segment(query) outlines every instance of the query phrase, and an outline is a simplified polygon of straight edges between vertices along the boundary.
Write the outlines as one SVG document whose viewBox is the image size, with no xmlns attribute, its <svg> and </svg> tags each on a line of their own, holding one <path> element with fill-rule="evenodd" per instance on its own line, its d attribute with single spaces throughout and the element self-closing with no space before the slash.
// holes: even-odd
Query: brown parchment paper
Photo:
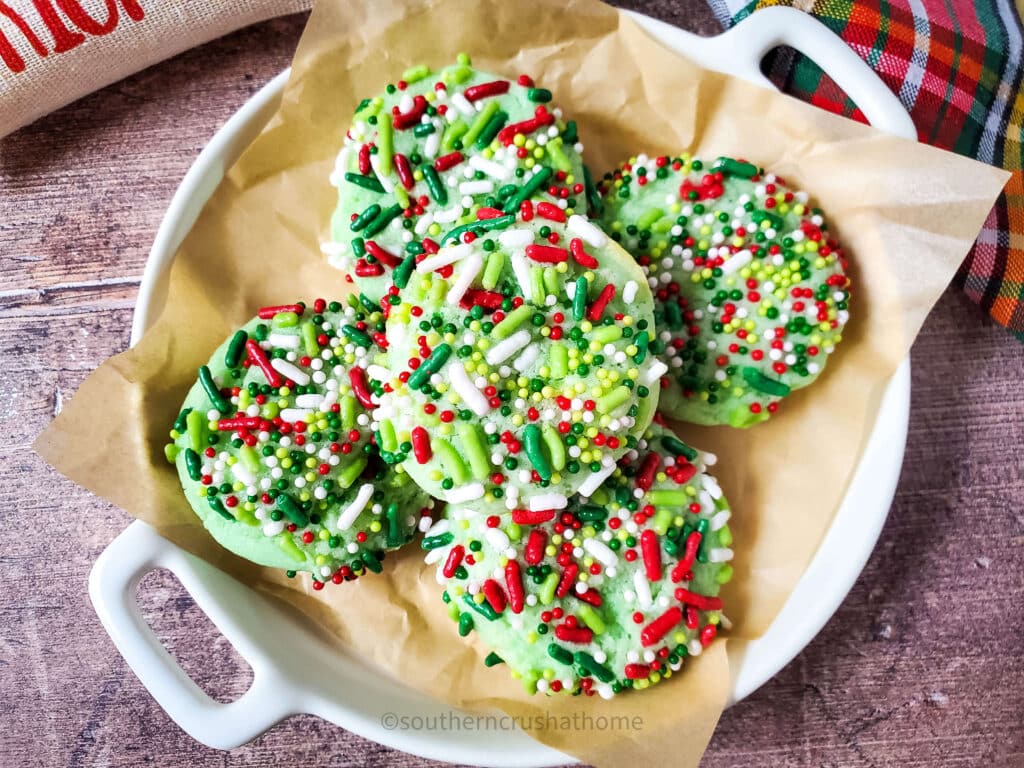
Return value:
<svg viewBox="0 0 1024 768">
<path fill-rule="evenodd" d="M 160 318 L 135 348 L 108 361 L 89 378 L 35 446 L 62 473 L 156 527 L 163 535 L 268 594 L 284 598 L 330 631 L 334 641 L 415 687 L 462 708 L 500 708 L 513 715 L 638 715 L 643 726 L 635 729 L 540 729 L 530 733 L 546 743 L 600 767 L 645 764 L 697 765 L 723 707 L 745 641 L 762 634 L 790 593 L 832 520 L 871 430 L 886 382 L 907 353 L 924 318 L 956 270 L 1007 177 L 1003 171 L 872 130 L 764 89 L 708 71 L 658 45 L 624 15 L 593 0 L 487 0 L 320 0 L 302 39 L 281 108 L 217 189 L 176 256 Z M 219 341 L 263 305 L 349 291 L 318 253 L 336 197 L 326 180 L 355 104 L 415 63 L 443 66 L 462 50 L 470 53 L 477 66 L 509 76 L 529 71 L 579 123 L 587 162 L 599 173 L 636 152 L 740 155 L 772 169 L 813 194 L 853 259 L 854 296 L 845 339 L 817 384 L 788 398 L 777 417 L 750 430 L 681 428 L 686 440 L 721 455 L 717 473 L 734 509 L 736 577 L 723 594 L 734 629 L 670 681 L 645 692 L 615 698 L 528 697 L 501 666 L 487 669 L 479 662 L 487 650 L 459 639 L 439 597 L 441 591 L 415 545 L 388 558 L 385 574 L 315 593 L 303 582 L 246 563 L 217 548 L 191 512 L 161 451 L 168 431 L 196 371 Z"/>
</svg>

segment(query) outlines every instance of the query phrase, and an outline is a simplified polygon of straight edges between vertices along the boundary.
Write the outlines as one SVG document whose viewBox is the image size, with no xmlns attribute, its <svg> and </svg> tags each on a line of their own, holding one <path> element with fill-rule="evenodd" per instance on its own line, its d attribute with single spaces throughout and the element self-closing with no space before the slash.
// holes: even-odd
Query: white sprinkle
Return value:
<svg viewBox="0 0 1024 768">
<path fill-rule="evenodd" d="M 475 110 L 473 106 L 461 92 L 456 92 L 450 95 L 451 102 L 462 115 L 467 116 L 472 116 L 475 114 Z"/>
<path fill-rule="evenodd" d="M 294 381 L 298 385 L 303 386 L 309 383 L 310 379 L 309 375 L 288 361 L 280 358 L 275 358 L 271 360 L 271 366 L 281 374 Z"/>
<path fill-rule="evenodd" d="M 631 304 L 636 297 L 639 287 L 636 281 L 629 280 L 625 285 L 624 284 L 622 297 L 625 304 Z"/>
<path fill-rule="evenodd" d="M 532 511 L 543 511 L 555 509 L 564 509 L 568 503 L 568 498 L 562 494 L 556 493 L 549 493 L 531 497 L 529 501 L 529 509 Z"/>
<path fill-rule="evenodd" d="M 513 228 L 502 231 L 498 238 L 501 245 L 506 248 L 522 248 L 533 243 L 535 235 L 531 229 L 523 228 Z"/>
<path fill-rule="evenodd" d="M 597 226 L 583 216 L 575 214 L 568 218 L 567 228 L 569 232 L 581 238 L 591 246 L 599 248 L 607 244 L 608 239 L 606 234 Z"/>
<path fill-rule="evenodd" d="M 284 530 L 285 524 L 283 520 L 278 521 L 270 521 L 263 526 L 263 532 L 265 536 L 272 537 L 278 535 Z"/>
<path fill-rule="evenodd" d="M 659 380 L 668 370 L 668 366 L 661 360 L 655 360 L 650 366 L 643 378 L 645 385 L 650 386 Z"/>
<path fill-rule="evenodd" d="M 428 256 L 419 262 L 416 266 L 416 271 L 420 273 L 427 273 L 461 260 L 470 254 L 473 249 L 469 244 L 463 243 L 449 246 L 442 248 L 435 254 Z"/>
<path fill-rule="evenodd" d="M 616 565 L 618 561 L 615 552 L 609 548 L 606 544 L 595 538 L 589 538 L 583 540 L 583 546 L 586 551 L 606 567 L 611 567 Z"/>
<path fill-rule="evenodd" d="M 613 462 L 610 466 L 606 466 L 596 473 L 591 473 L 580 486 L 578 492 L 582 497 L 590 497 L 612 473 L 615 469 L 615 465 Z"/>
<path fill-rule="evenodd" d="M 342 256 L 346 254 L 349 246 L 345 243 L 326 241 L 320 243 L 320 249 L 323 254 L 332 257 Z"/>
<path fill-rule="evenodd" d="M 370 156 L 371 166 L 378 180 L 386 193 L 390 193 L 394 191 L 395 185 L 388 175 L 384 174 L 381 169 L 381 160 L 379 154 L 374 154 Z"/>
<path fill-rule="evenodd" d="M 449 304 L 457 306 L 483 268 L 483 257 L 478 253 L 473 253 L 463 261 L 458 275 L 448 291 L 447 300 Z"/>
<path fill-rule="evenodd" d="M 293 423 L 299 421 L 306 421 L 313 413 L 312 409 L 294 408 L 286 408 L 279 413 L 282 420 L 289 423 Z"/>
<path fill-rule="evenodd" d="M 434 222 L 434 217 L 431 212 L 427 212 L 417 220 L 414 229 L 415 234 L 421 237 L 426 234 L 430 227 Z"/>
<path fill-rule="evenodd" d="M 539 356 L 540 352 L 538 345 L 531 345 L 526 347 L 521 355 L 517 359 L 513 361 L 513 367 L 521 373 L 526 371 L 536 360 Z"/>
<path fill-rule="evenodd" d="M 645 573 L 641 570 L 636 570 L 633 579 L 634 588 L 638 602 L 641 608 L 646 609 L 652 605 L 652 596 L 649 582 L 646 577 Z"/>
<path fill-rule="evenodd" d="M 494 185 L 492 181 L 486 180 L 475 180 L 463 182 L 459 185 L 459 190 L 460 194 L 471 195 L 488 194 L 494 191 Z"/>
<path fill-rule="evenodd" d="M 469 165 L 473 168 L 482 172 L 489 176 L 505 181 L 511 178 L 513 170 L 504 165 L 474 154 L 469 157 Z"/>
<path fill-rule="evenodd" d="M 504 550 L 509 546 L 510 542 L 508 535 L 503 531 L 498 528 L 486 528 L 484 533 L 485 537 L 494 549 L 500 552 Z"/>
<path fill-rule="evenodd" d="M 361 486 L 358 491 L 356 497 L 350 505 L 343 510 L 338 519 L 337 526 L 339 531 L 344 531 L 349 529 L 365 508 L 372 497 L 374 490 L 374 485 L 367 483 Z"/>
<path fill-rule="evenodd" d="M 256 477 L 242 461 L 237 461 L 231 468 L 232 474 L 239 480 L 249 486 L 253 485 L 256 481 Z"/>
<path fill-rule="evenodd" d="M 717 480 L 710 476 L 705 476 L 703 480 L 703 485 L 711 497 L 716 500 L 721 499 L 723 494 Z"/>
<path fill-rule="evenodd" d="M 524 253 L 517 251 L 513 251 L 510 258 L 514 274 L 525 297 L 529 300 L 533 300 L 532 291 L 532 287 L 530 279 L 530 268 L 526 261 Z"/>
<path fill-rule="evenodd" d="M 524 347 L 531 342 L 531 334 L 526 330 L 519 330 L 511 336 L 490 348 L 486 354 L 486 361 L 491 365 L 495 365 L 505 361 Z"/>
<path fill-rule="evenodd" d="M 298 395 L 295 399 L 295 406 L 302 408 L 316 408 L 325 400 L 324 396 L 319 394 L 312 393 L 308 394 Z"/>
<path fill-rule="evenodd" d="M 272 333 L 268 337 L 269 344 L 273 347 L 288 349 L 296 349 L 300 346 L 301 340 L 298 335 L 291 335 Z"/>
<path fill-rule="evenodd" d="M 736 253 L 724 262 L 720 268 L 724 274 L 731 274 L 743 268 L 752 261 L 753 255 L 751 251 L 746 249 Z"/>
<path fill-rule="evenodd" d="M 728 562 L 733 558 L 734 554 L 732 549 L 728 548 L 713 548 L 708 551 L 707 555 L 708 561 L 713 563 Z"/>
<path fill-rule="evenodd" d="M 447 492 L 445 500 L 452 504 L 460 503 L 474 500 L 480 498 L 484 495 L 485 491 L 483 484 L 478 482 L 465 485 Z"/>
<path fill-rule="evenodd" d="M 474 385 L 470 380 L 461 362 L 457 362 L 449 368 L 452 387 L 469 408 L 478 416 L 483 416 L 487 414 L 490 408 L 487 398 Z"/>
<path fill-rule="evenodd" d="M 434 221 L 440 223 L 451 223 L 458 219 L 462 214 L 463 209 L 460 204 L 446 209 L 439 210 L 434 212 Z"/>
<path fill-rule="evenodd" d="M 442 136 L 439 128 L 435 122 L 435 131 L 428 135 L 424 143 L 424 154 L 427 159 L 432 159 L 437 156 L 440 146 Z"/>
<path fill-rule="evenodd" d="M 718 531 L 726 525 L 731 517 L 731 510 L 722 510 L 714 515 L 710 520 L 709 526 L 711 531 Z"/>
</svg>

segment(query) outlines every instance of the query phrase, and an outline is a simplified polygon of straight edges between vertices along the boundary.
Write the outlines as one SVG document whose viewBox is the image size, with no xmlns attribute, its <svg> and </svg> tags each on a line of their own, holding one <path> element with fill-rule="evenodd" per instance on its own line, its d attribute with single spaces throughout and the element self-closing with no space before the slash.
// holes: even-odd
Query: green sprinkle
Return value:
<svg viewBox="0 0 1024 768">
<path fill-rule="evenodd" d="M 583 522 L 593 522 L 604 521 L 608 515 L 608 511 L 603 507 L 593 504 L 587 504 L 580 507 L 577 513 L 577 517 Z"/>
<path fill-rule="evenodd" d="M 422 138 L 430 135 L 436 132 L 436 129 L 433 123 L 427 122 L 429 123 L 419 123 L 413 127 L 413 134 L 418 138 Z"/>
<path fill-rule="evenodd" d="M 380 574 L 383 569 L 380 559 L 372 552 L 368 550 L 361 553 L 361 558 L 367 569 L 374 573 Z"/>
<path fill-rule="evenodd" d="M 173 425 L 173 429 L 181 434 L 186 431 L 187 425 L 186 419 L 193 410 L 191 407 L 182 410 L 177 417 Z"/>
<path fill-rule="evenodd" d="M 304 349 L 308 357 L 317 357 L 320 353 L 320 348 L 317 339 L 317 334 L 315 326 L 312 322 L 307 321 L 301 324 L 301 332 Z"/>
<path fill-rule="evenodd" d="M 557 138 L 548 142 L 545 146 L 548 155 L 556 169 L 567 174 L 571 172 L 573 165 L 563 150 L 561 138 Z"/>
<path fill-rule="evenodd" d="M 293 522 L 299 526 L 306 526 L 309 522 L 308 516 L 288 494 L 282 493 L 277 497 L 277 507 Z"/>
<path fill-rule="evenodd" d="M 423 174 L 429 190 L 434 199 L 440 205 L 445 205 L 448 201 L 448 193 L 437 172 L 430 164 L 423 166 Z"/>
<path fill-rule="evenodd" d="M 575 321 L 580 321 L 585 317 L 588 288 L 588 283 L 585 277 L 580 276 L 576 281 L 573 297 L 573 316 Z"/>
<path fill-rule="evenodd" d="M 391 175 L 393 167 L 393 128 L 391 119 L 385 115 L 385 119 L 378 120 L 377 127 L 377 137 L 376 144 L 379 150 L 378 154 L 380 165 L 379 171 L 386 176 Z"/>
<path fill-rule="evenodd" d="M 445 150 L 451 152 L 455 147 L 455 143 L 463 137 L 469 129 L 469 126 L 460 118 L 448 125 L 445 130 L 442 140 L 442 145 Z"/>
<path fill-rule="evenodd" d="M 363 233 L 367 237 L 372 237 L 384 229 L 392 220 L 400 215 L 403 209 L 402 206 L 396 203 L 383 211 L 368 225 Z"/>
<path fill-rule="evenodd" d="M 624 385 L 620 385 L 608 393 L 600 397 L 595 401 L 598 410 L 602 413 L 608 414 L 627 401 L 631 395 L 631 390 Z"/>
<path fill-rule="evenodd" d="M 622 337 L 623 333 L 623 326 L 615 324 L 616 325 L 606 325 L 597 327 L 591 334 L 591 340 L 597 342 L 603 346 L 606 344 L 616 341 Z"/>
<path fill-rule="evenodd" d="M 339 474 L 336 479 L 338 486 L 342 489 L 347 489 L 359 478 L 368 463 L 368 459 L 365 455 L 359 457 L 346 466 Z"/>
<path fill-rule="evenodd" d="M 741 368 L 741 374 L 746 383 L 756 390 L 772 396 L 784 397 L 790 394 L 791 388 L 783 382 L 768 377 L 761 373 L 758 369 L 749 366 Z"/>
<path fill-rule="evenodd" d="M 573 654 L 570 651 L 555 643 L 551 643 L 548 647 L 548 655 L 555 660 L 565 665 L 571 665 L 574 660 Z"/>
<path fill-rule="evenodd" d="M 469 612 L 464 612 L 459 615 L 458 624 L 458 632 L 461 637 L 467 637 L 474 627 L 474 621 L 472 616 Z"/>
<path fill-rule="evenodd" d="M 527 182 L 520 187 L 505 203 L 502 209 L 504 213 L 513 213 L 517 211 L 523 201 L 532 196 L 546 184 L 554 172 L 552 168 L 548 166 L 539 166 Z"/>
<path fill-rule="evenodd" d="M 410 376 L 407 383 L 412 389 L 420 389 L 429 379 L 436 372 L 445 364 L 452 353 L 452 347 L 446 343 L 441 343 L 434 348 L 431 353 Z"/>
<path fill-rule="evenodd" d="M 470 478 L 469 470 L 459 454 L 449 441 L 438 438 L 431 441 L 431 446 L 434 454 L 438 457 L 442 466 L 455 483 L 460 484 L 467 482 Z"/>
<path fill-rule="evenodd" d="M 615 679 L 614 673 L 607 667 L 597 662 L 594 657 L 584 651 L 579 651 L 574 654 L 574 660 L 577 665 L 593 676 L 598 678 L 601 682 L 608 683 Z"/>
<path fill-rule="evenodd" d="M 296 562 L 305 562 L 306 557 L 296 544 L 292 536 L 290 534 L 278 536 L 278 542 L 282 551 Z"/>
<path fill-rule="evenodd" d="M 542 434 L 539 427 L 535 424 L 528 424 L 523 431 L 523 444 L 527 457 L 543 481 L 549 481 L 553 470 L 543 452 Z"/>
<path fill-rule="evenodd" d="M 435 536 L 425 537 L 421 542 L 421 548 L 424 550 L 433 550 L 450 544 L 454 538 L 453 534 L 449 532 L 446 532 Z"/>
<path fill-rule="evenodd" d="M 198 375 L 201 386 L 216 409 L 222 414 L 228 413 L 231 408 L 231 403 L 222 396 L 207 365 L 203 365 L 199 369 Z"/>
<path fill-rule="evenodd" d="M 503 216 L 470 222 L 454 228 L 444 235 L 441 241 L 442 245 L 452 241 L 458 241 L 463 233 L 471 230 L 474 232 L 482 232 L 499 230 L 504 229 L 515 223 L 517 217 L 513 214 Z"/>
<path fill-rule="evenodd" d="M 557 380 L 564 379 L 568 373 L 568 349 L 563 343 L 554 342 L 551 347 L 549 357 L 550 376 L 552 380 Z"/>
<path fill-rule="evenodd" d="M 564 467 L 566 463 L 566 453 L 563 442 L 557 430 L 549 424 L 544 424 L 542 431 L 544 443 L 551 457 L 551 465 L 555 471 L 561 471 Z"/>
<path fill-rule="evenodd" d="M 529 88 L 527 91 L 527 97 L 531 102 L 540 103 L 545 103 L 550 102 L 552 98 L 552 94 L 550 90 L 542 88 Z"/>
<path fill-rule="evenodd" d="M 503 111 L 499 111 L 489 120 L 476 140 L 475 145 L 478 150 L 483 150 L 488 147 L 501 129 L 507 122 L 509 117 L 507 113 Z"/>
<path fill-rule="evenodd" d="M 164 445 L 164 455 L 168 463 L 175 464 L 177 456 L 180 452 L 179 447 L 173 443 L 169 443 Z"/>
<path fill-rule="evenodd" d="M 480 603 L 476 602 L 469 593 L 463 595 L 463 601 L 472 609 L 492 622 L 498 618 L 498 614 L 486 600 Z"/>
<path fill-rule="evenodd" d="M 403 289 L 406 287 L 411 276 L 415 269 L 416 263 L 416 254 L 408 254 L 393 272 L 393 280 L 396 287 Z"/>
<path fill-rule="evenodd" d="M 206 425 L 206 421 L 203 414 L 190 409 L 186 416 L 186 430 L 189 437 L 192 450 L 196 452 L 202 451 L 205 447 L 206 443 L 205 439 Z"/>
<path fill-rule="evenodd" d="M 641 230 L 647 230 L 664 215 L 664 211 L 659 208 L 652 208 L 643 213 L 636 221 L 636 226 Z"/>
<path fill-rule="evenodd" d="M 641 331 L 635 338 L 634 343 L 637 348 L 637 353 L 633 358 L 635 363 L 640 364 L 645 360 L 647 354 L 649 343 L 649 333 L 646 331 Z"/>
<path fill-rule="evenodd" d="M 381 419 L 379 422 L 380 444 L 383 450 L 390 452 L 396 452 L 399 448 L 399 443 L 393 422 L 389 419 Z"/>
<path fill-rule="evenodd" d="M 570 120 L 566 123 L 566 127 L 561 137 L 564 142 L 571 145 L 576 143 L 578 136 L 578 127 L 575 120 Z"/>
<path fill-rule="evenodd" d="M 490 471 L 490 462 L 489 457 L 485 449 L 483 440 L 479 426 L 473 423 L 460 421 L 457 426 L 457 431 L 460 437 L 465 456 L 469 463 L 474 479 L 483 480 L 487 477 Z"/>
<path fill-rule="evenodd" d="M 185 463 L 187 472 L 190 479 L 197 482 L 201 480 L 201 460 L 199 454 L 194 450 L 190 448 L 185 448 Z"/>
<path fill-rule="evenodd" d="M 740 161 L 726 157 L 719 157 L 712 167 L 711 172 L 721 172 L 726 175 L 746 178 L 750 178 L 758 174 L 759 170 L 758 167 L 750 163 Z"/>
<path fill-rule="evenodd" d="M 540 587 L 538 594 L 538 598 L 542 605 L 549 605 L 555 600 L 555 593 L 561 576 L 558 573 L 552 572 L 546 577 Z"/>
<path fill-rule="evenodd" d="M 354 232 L 358 232 L 363 229 L 382 212 L 382 208 L 379 204 L 375 203 L 365 208 L 350 224 L 350 230 Z"/>
<path fill-rule="evenodd" d="M 346 172 L 344 176 L 345 180 L 350 183 L 370 191 L 380 193 L 385 192 L 384 188 L 377 179 L 377 178 L 350 172 Z"/>
<path fill-rule="evenodd" d="M 502 321 L 492 330 L 492 337 L 498 340 L 502 340 L 510 336 L 525 322 L 530 319 L 535 311 L 535 308 L 525 304 L 508 313 Z"/>
<path fill-rule="evenodd" d="M 492 667 L 504 663 L 504 661 L 497 653 L 491 652 L 485 657 L 484 662 L 485 666 Z"/>
<path fill-rule="evenodd" d="M 401 79 L 410 84 L 417 82 L 425 78 L 430 74 L 430 68 L 426 65 L 418 65 L 405 70 Z"/>
<path fill-rule="evenodd" d="M 350 340 L 361 347 L 367 348 L 372 346 L 373 342 L 370 336 L 353 325 L 344 325 L 342 329 L 343 334 Z"/>
<path fill-rule="evenodd" d="M 387 522 L 387 526 L 386 543 L 388 547 L 397 547 L 403 543 L 403 535 L 400 510 L 396 503 L 392 503 L 388 505 L 385 515 Z"/>
<path fill-rule="evenodd" d="M 340 409 L 340 413 L 342 428 L 347 431 L 354 427 L 356 418 L 356 398 L 352 395 L 346 395 L 339 401 Z"/>
<path fill-rule="evenodd" d="M 600 635 L 606 631 L 606 625 L 597 612 L 588 604 L 581 602 L 575 611 L 581 620 L 593 631 L 595 635 Z"/>
<path fill-rule="evenodd" d="M 585 192 L 589 210 L 592 216 L 599 216 L 603 209 L 603 200 L 595 184 L 591 173 L 588 167 L 584 165 L 583 169 L 585 185 Z"/>
<path fill-rule="evenodd" d="M 248 334 L 243 330 L 238 330 L 233 336 L 228 346 L 225 356 L 225 365 L 229 368 L 237 368 L 241 361 L 245 346 L 248 339 Z"/>
<path fill-rule="evenodd" d="M 495 99 L 487 101 L 483 109 L 479 112 L 469 128 L 462 137 L 463 145 L 467 147 L 475 142 L 481 134 L 491 119 L 498 114 L 500 107 L 500 102 Z"/>
<path fill-rule="evenodd" d="M 676 507 L 688 505 L 691 499 L 684 490 L 664 489 L 655 489 L 648 492 L 648 499 L 650 503 L 656 507 L 669 506 Z"/>
<path fill-rule="evenodd" d="M 503 253 L 499 251 L 493 251 L 488 256 L 484 271 L 481 279 L 483 288 L 487 290 L 491 290 L 495 288 L 500 278 L 505 262 L 505 257 Z"/>
<path fill-rule="evenodd" d="M 227 510 L 220 500 L 220 499 L 214 496 L 210 496 L 208 499 L 209 506 L 219 515 L 226 520 L 233 522 L 237 522 L 236 518 Z"/>
<path fill-rule="evenodd" d="M 661 442 L 663 447 L 675 456 L 683 456 L 691 462 L 698 457 L 698 451 L 685 444 L 684 442 L 671 435 L 662 435 Z"/>
</svg>

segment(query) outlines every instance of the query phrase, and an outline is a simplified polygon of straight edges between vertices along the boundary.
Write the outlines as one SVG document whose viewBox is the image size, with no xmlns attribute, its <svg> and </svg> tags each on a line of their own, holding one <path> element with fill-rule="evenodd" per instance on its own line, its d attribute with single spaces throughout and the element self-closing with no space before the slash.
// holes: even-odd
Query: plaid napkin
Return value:
<svg viewBox="0 0 1024 768">
<path fill-rule="evenodd" d="M 996 320 L 1024 340 L 1024 94 L 1021 87 L 1024 70 L 1021 15 L 1011 0 L 758 0 L 708 0 L 720 22 L 729 27 L 763 7 L 784 3 L 810 12 L 836 33 L 867 61 L 900 98 L 913 117 L 921 141 L 1008 169 L 1013 173 L 955 281 Z M 863 121 L 864 117 L 837 86 L 811 60 L 795 52 L 779 50 L 767 62 L 769 76 L 787 92 L 820 107 Z"/>
</svg>

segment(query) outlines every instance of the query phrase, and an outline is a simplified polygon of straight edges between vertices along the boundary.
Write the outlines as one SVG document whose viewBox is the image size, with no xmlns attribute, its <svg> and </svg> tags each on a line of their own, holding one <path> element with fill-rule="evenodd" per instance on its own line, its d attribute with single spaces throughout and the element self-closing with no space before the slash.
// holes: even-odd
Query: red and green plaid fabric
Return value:
<svg viewBox="0 0 1024 768">
<path fill-rule="evenodd" d="M 864 58 L 899 97 L 912 116 L 921 141 L 1002 167 L 1013 174 L 955 280 L 971 298 L 1024 341 L 1024 92 L 1024 57 L 1021 15 L 1011 0 L 854 0 L 757 0 L 741 6 L 742 0 L 708 0 L 722 23 L 729 27 L 762 7 L 783 4 L 809 10 Z M 766 62 L 767 75 L 785 91 L 825 109 L 864 121 L 863 116 L 843 92 L 809 59 L 791 50 L 778 50 Z"/>
</svg>

